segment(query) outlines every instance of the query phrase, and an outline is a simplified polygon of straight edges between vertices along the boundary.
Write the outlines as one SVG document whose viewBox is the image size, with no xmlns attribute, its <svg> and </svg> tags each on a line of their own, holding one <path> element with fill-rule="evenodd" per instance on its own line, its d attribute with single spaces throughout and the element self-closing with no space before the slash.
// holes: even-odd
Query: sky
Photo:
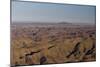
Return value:
<svg viewBox="0 0 100 67">
<path fill-rule="evenodd" d="M 12 21 L 15 22 L 34 22 L 32 23 L 36 22 L 40 22 L 38 23 L 43 22 L 47 22 L 45 23 L 52 22 L 64 22 L 79 23 L 95 23 L 96 12 L 96 8 L 95 6 L 83 5 L 85 6 L 79 5 L 65 4 L 61 4 L 47 3 L 31 2 L 24 2 L 16 1 L 12 1 L 12 6 L 11 8 L 12 12 L 11 10 L 12 14 L 11 12 L 12 17 Z"/>
</svg>

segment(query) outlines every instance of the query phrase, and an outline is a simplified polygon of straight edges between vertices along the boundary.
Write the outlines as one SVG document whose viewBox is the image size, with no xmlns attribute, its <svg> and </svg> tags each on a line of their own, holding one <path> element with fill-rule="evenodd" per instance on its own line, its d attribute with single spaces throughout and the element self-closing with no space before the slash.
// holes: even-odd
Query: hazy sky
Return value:
<svg viewBox="0 0 100 67">
<path fill-rule="evenodd" d="M 35 22 L 35 21 L 44 22 L 60 22 L 64 21 L 71 22 L 75 23 L 73 22 L 88 23 L 95 23 L 95 17 L 96 7 L 94 6 L 88 6 L 72 5 L 57 4 L 43 3 L 28 2 L 24 2 L 12 1 L 12 21 L 16 22 L 20 22 L 27 21 L 25 22 L 29 21 L 32 22 L 30 21 Z"/>
</svg>

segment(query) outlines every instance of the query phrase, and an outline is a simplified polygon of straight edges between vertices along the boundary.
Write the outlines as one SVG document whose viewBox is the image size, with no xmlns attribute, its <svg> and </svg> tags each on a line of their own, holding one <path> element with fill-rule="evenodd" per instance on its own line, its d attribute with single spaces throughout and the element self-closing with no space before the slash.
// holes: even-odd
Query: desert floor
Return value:
<svg viewBox="0 0 100 67">
<path fill-rule="evenodd" d="M 31 23 L 29 24 L 20 23 L 14 24 L 15 23 L 11 24 L 11 66 L 31 65 L 44 64 L 55 64 L 62 63 L 77 62 L 94 61 L 96 60 L 96 34 L 95 25 L 89 25 L 67 24 L 42 24 L 44 25 Z"/>
</svg>

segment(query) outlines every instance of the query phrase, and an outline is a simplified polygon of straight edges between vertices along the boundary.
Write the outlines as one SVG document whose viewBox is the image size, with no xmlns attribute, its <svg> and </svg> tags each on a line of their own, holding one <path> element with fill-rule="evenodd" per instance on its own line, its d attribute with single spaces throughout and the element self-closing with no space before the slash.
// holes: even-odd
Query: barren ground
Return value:
<svg viewBox="0 0 100 67">
<path fill-rule="evenodd" d="M 11 26 L 11 65 L 13 66 L 28 65 L 45 64 L 65 63 L 74 62 L 95 61 L 96 59 L 96 38 L 95 33 L 96 35 L 95 25 L 81 25 L 63 24 L 44 24 L 45 25 L 37 24 L 19 24 L 21 23 L 14 24 L 14 22 Z"/>
</svg>

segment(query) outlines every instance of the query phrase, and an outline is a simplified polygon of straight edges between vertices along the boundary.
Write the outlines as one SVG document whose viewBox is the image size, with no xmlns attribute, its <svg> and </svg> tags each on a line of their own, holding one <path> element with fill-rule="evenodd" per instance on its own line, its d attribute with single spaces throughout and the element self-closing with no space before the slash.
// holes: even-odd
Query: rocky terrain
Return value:
<svg viewBox="0 0 100 67">
<path fill-rule="evenodd" d="M 96 59 L 96 32 L 95 25 L 91 25 L 73 24 L 65 24 L 67 23 L 61 24 L 56 24 L 58 23 L 52 24 L 38 24 L 32 23 L 28 24 L 22 23 L 15 23 L 11 24 L 11 66 L 31 65 L 44 64 L 52 64 L 65 63 L 78 62 L 95 61 Z"/>
</svg>

